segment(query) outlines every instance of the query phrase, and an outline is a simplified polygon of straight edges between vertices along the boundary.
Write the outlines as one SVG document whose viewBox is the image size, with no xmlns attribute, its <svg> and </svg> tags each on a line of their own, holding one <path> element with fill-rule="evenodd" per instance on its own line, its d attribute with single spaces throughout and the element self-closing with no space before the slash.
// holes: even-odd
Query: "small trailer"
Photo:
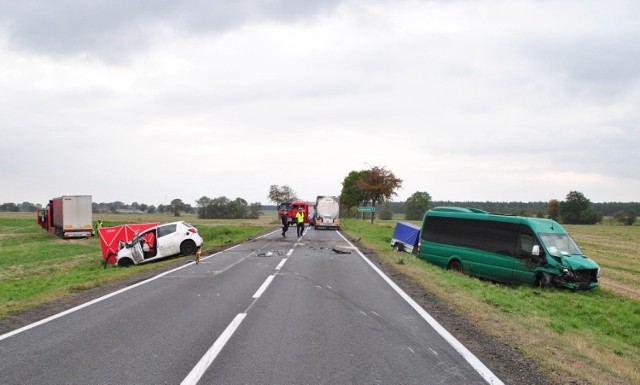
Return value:
<svg viewBox="0 0 640 385">
<path fill-rule="evenodd" d="M 416 225 L 406 222 L 397 222 L 390 244 L 395 251 L 405 251 L 413 254 L 417 254 L 417 247 L 419 239 L 420 227 Z"/>
</svg>

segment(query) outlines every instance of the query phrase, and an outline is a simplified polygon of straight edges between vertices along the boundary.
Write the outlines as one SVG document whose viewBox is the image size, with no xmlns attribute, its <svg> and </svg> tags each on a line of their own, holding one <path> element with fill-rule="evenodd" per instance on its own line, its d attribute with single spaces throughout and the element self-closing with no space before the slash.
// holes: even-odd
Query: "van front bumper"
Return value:
<svg viewBox="0 0 640 385">
<path fill-rule="evenodd" d="M 598 269 L 588 270 L 573 270 L 564 268 L 561 276 L 553 276 L 553 283 L 559 287 L 566 287 L 575 290 L 589 290 L 599 286 L 598 279 Z"/>
</svg>

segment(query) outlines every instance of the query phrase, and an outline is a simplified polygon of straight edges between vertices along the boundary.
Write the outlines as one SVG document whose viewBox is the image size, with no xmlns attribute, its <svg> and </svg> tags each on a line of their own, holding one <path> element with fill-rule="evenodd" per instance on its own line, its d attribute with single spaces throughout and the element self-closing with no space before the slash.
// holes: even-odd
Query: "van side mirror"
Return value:
<svg viewBox="0 0 640 385">
<path fill-rule="evenodd" d="M 539 256 L 540 254 L 540 246 L 538 245 L 534 245 L 532 248 L 532 252 L 531 252 L 533 256 Z"/>
</svg>

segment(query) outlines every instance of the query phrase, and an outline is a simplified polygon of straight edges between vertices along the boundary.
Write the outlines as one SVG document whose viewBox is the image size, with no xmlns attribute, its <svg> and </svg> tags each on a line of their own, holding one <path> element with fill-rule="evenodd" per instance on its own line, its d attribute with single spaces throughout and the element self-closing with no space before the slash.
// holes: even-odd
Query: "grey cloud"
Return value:
<svg viewBox="0 0 640 385">
<path fill-rule="evenodd" d="M 566 88 L 576 96 L 583 95 L 600 100 L 624 95 L 627 90 L 640 82 L 640 68 L 637 64 L 640 60 L 640 45 L 633 43 L 637 38 L 637 34 L 632 36 L 618 36 L 614 34 L 607 36 L 584 36 L 579 38 L 550 40 L 546 39 L 530 40 L 522 46 L 526 56 L 530 57 L 544 72 L 545 76 L 556 76 L 567 80 Z"/>
<path fill-rule="evenodd" d="M 108 60 L 115 60 L 145 46 L 161 28 L 167 28 L 184 33 L 219 32 L 240 26 L 253 21 L 266 20 L 287 21 L 313 17 L 334 10 L 342 0 L 307 1 L 283 0 L 257 1 L 251 0 L 217 1 L 195 0 L 176 1 L 164 0 L 146 0 L 124 1 L 97 0 L 93 1 L 79 0 L 53 1 L 41 0 L 0 0 L 0 25 L 6 32 L 12 49 L 23 50 L 51 55 L 62 55 L 85 54 Z"/>
</svg>

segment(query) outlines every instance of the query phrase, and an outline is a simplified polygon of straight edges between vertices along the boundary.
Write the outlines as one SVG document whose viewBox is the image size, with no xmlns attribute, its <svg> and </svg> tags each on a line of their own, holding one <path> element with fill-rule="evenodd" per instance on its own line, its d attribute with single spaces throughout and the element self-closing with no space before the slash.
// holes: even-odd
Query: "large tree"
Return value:
<svg viewBox="0 0 640 385">
<path fill-rule="evenodd" d="M 277 185 L 271 185 L 269 189 L 268 197 L 271 202 L 278 204 L 284 202 L 290 202 L 294 201 L 298 199 L 294 190 L 288 185 L 284 185 L 281 187 Z"/>
<path fill-rule="evenodd" d="M 602 215 L 596 212 L 591 206 L 591 202 L 581 192 L 575 191 L 571 191 L 566 197 L 565 201 L 559 203 L 559 213 L 563 223 L 572 224 L 594 224 L 600 222 L 602 219 Z"/>
<path fill-rule="evenodd" d="M 364 193 L 359 189 L 357 184 L 359 179 L 361 178 L 364 171 L 351 171 L 344 179 L 342 183 L 342 189 L 340 197 L 340 204 L 345 211 L 349 213 L 350 209 L 354 207 L 358 207 L 360 204 L 364 204 L 366 199 Z"/>
<path fill-rule="evenodd" d="M 422 220 L 425 213 L 430 208 L 431 198 L 430 193 L 417 191 L 407 199 L 405 207 L 405 219 L 410 220 Z"/>
<path fill-rule="evenodd" d="M 241 198 L 237 198 L 229 203 L 228 208 L 228 212 L 229 218 L 243 218 L 247 217 L 248 203 L 247 201 Z"/>
<path fill-rule="evenodd" d="M 259 219 L 260 215 L 262 215 L 262 210 L 261 212 L 262 204 L 259 202 L 254 202 L 250 204 L 249 208 L 249 212 L 247 217 L 250 219 Z"/>
<path fill-rule="evenodd" d="M 548 202 L 547 213 L 547 217 L 555 221 L 559 221 L 560 203 L 557 199 L 553 199 Z"/>
<path fill-rule="evenodd" d="M 357 187 L 363 194 L 365 198 L 371 202 L 371 206 L 375 208 L 376 203 L 381 203 L 390 200 L 392 196 L 397 195 L 396 190 L 400 188 L 402 184 L 402 180 L 398 178 L 390 171 L 383 167 L 374 166 L 369 170 L 361 171 L 361 176 L 356 183 Z M 371 215 L 371 223 L 373 223 L 375 215 Z"/>
<path fill-rule="evenodd" d="M 171 210 L 174 215 L 174 216 L 179 217 L 181 213 L 181 212 L 185 210 L 186 206 L 182 200 L 177 198 L 177 199 L 172 200 L 170 204 Z"/>
</svg>

